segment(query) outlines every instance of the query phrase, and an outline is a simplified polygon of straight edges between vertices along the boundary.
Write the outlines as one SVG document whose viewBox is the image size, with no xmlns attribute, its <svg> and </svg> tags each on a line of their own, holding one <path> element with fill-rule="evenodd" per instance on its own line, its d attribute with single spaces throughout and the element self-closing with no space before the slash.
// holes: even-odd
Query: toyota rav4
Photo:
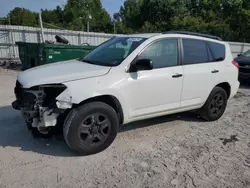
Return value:
<svg viewBox="0 0 250 188">
<path fill-rule="evenodd" d="M 120 125 L 140 120 L 191 110 L 197 110 L 202 118 L 208 121 L 218 120 L 223 114 L 226 108 L 228 100 L 236 94 L 239 87 L 238 76 L 238 65 L 233 59 L 228 43 L 222 41 L 219 37 L 196 33 L 171 31 L 167 33 L 127 35 L 112 38 L 96 48 L 85 57 L 80 59 L 50 64 L 33 68 L 20 73 L 17 79 L 15 90 L 16 101 L 12 103 L 13 108 L 20 110 L 29 128 L 35 135 L 50 136 L 57 126 L 62 129 L 65 140 L 70 148 L 82 155 L 98 153 L 109 147 L 116 137 Z"/>
</svg>

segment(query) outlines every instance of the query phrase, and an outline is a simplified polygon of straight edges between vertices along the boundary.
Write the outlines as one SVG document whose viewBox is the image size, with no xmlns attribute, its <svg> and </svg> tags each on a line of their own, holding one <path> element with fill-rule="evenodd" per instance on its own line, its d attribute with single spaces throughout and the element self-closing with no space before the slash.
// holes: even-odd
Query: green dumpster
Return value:
<svg viewBox="0 0 250 188">
<path fill-rule="evenodd" d="M 83 57 L 96 47 L 95 46 L 83 45 L 75 45 L 57 44 L 37 43 L 33 43 L 15 42 L 18 47 L 19 53 L 19 57 L 22 63 L 22 70 L 24 70 L 41 65 L 57 62 L 62 61 L 74 59 L 78 58 Z"/>
</svg>

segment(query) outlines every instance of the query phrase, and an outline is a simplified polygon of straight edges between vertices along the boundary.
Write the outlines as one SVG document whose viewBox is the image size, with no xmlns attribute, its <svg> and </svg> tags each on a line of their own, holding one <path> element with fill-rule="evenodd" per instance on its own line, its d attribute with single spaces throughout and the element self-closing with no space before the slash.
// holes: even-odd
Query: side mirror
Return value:
<svg viewBox="0 0 250 188">
<path fill-rule="evenodd" d="M 237 57 L 241 57 L 242 55 L 243 54 L 238 54 Z"/>
<path fill-rule="evenodd" d="M 133 62 L 130 66 L 129 72 L 135 72 L 145 70 L 152 70 L 153 68 L 153 64 L 151 60 L 149 59 L 141 59 L 137 60 L 134 64 Z"/>
</svg>

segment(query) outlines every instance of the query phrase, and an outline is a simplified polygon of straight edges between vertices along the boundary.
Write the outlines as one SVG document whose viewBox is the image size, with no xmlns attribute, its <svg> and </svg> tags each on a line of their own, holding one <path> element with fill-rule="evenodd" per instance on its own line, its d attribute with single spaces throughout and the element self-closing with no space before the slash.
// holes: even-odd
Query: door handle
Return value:
<svg viewBox="0 0 250 188">
<path fill-rule="evenodd" d="M 211 73 L 218 73 L 220 71 L 218 70 L 215 70 L 211 71 Z"/>
<path fill-rule="evenodd" d="M 172 78 L 178 78 L 184 76 L 182 74 L 178 74 L 178 73 L 174 75 L 173 74 Z"/>
</svg>

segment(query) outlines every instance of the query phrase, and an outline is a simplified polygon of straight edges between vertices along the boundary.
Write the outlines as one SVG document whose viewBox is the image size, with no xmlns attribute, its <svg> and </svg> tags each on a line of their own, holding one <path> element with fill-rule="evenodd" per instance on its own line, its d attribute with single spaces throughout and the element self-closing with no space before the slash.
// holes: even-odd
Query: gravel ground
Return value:
<svg viewBox="0 0 250 188">
<path fill-rule="evenodd" d="M 242 188 L 250 187 L 250 108 L 250 94 L 247 86 L 241 88 L 235 98 L 230 101 L 225 115 L 218 122 L 205 122 L 201 120 L 192 113 L 185 113 L 147 120 L 123 126 L 114 143 L 105 151 L 95 155 L 83 157 L 75 156 L 68 148 L 60 136 L 49 140 L 37 140 L 33 138 L 26 128 L 23 120 L 19 112 L 12 109 L 10 105 L 14 99 L 13 90 L 17 72 L 0 69 L 0 188 L 7 187 L 28 188 L 43 187 L 101 187 L 105 188 L 118 187 L 170 187 L 190 188 L 197 187 L 231 187 Z"/>
</svg>

